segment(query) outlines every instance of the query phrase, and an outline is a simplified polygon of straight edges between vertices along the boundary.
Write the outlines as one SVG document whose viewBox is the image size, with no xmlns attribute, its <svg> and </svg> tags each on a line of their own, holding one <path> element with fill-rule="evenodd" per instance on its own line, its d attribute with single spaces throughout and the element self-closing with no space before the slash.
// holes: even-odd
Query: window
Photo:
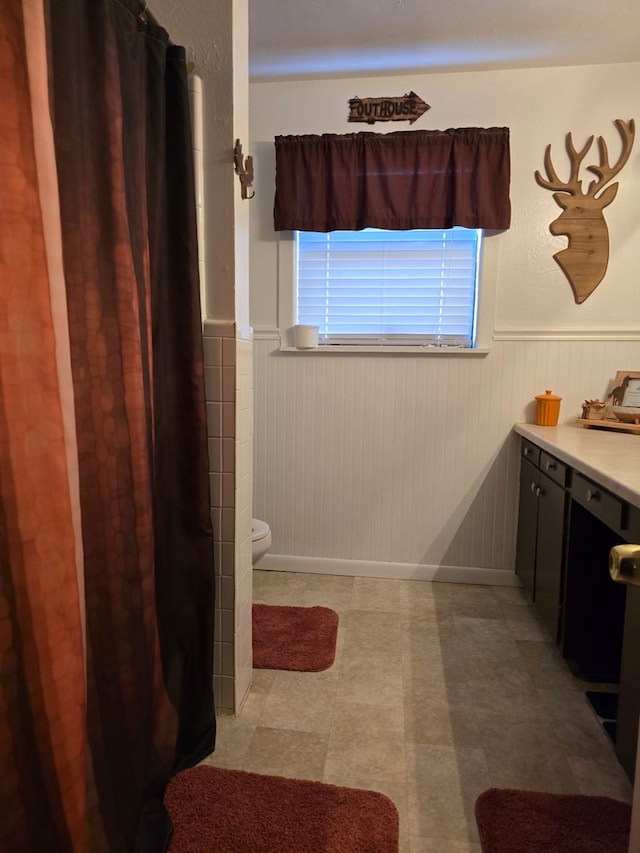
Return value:
<svg viewBox="0 0 640 853">
<path fill-rule="evenodd" d="M 476 312 L 482 231 L 478 229 L 454 228 L 445 230 L 388 231 L 376 229 L 366 229 L 359 231 L 295 232 L 296 262 L 296 323 L 319 326 L 321 344 L 424 346 L 474 348 L 476 339 Z"/>
</svg>

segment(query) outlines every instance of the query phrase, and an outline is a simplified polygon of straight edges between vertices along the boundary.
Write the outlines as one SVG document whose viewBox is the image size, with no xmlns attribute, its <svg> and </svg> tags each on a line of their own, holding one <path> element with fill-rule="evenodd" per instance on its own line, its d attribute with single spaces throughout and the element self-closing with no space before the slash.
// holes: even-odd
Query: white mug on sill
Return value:
<svg viewBox="0 0 640 853">
<path fill-rule="evenodd" d="M 296 348 L 307 349 L 316 348 L 318 344 L 319 329 L 318 326 L 308 325 L 293 325 L 293 343 Z"/>
</svg>

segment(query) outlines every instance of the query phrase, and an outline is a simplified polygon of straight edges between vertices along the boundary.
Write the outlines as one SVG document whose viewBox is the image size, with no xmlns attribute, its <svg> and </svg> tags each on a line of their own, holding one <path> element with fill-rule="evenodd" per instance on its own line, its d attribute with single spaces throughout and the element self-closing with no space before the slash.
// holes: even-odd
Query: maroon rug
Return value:
<svg viewBox="0 0 640 853">
<path fill-rule="evenodd" d="M 165 802 L 175 829 L 168 853 L 301 853 L 397 853 L 399 822 L 397 809 L 391 800 L 381 793 L 343 787 L 310 781 L 268 776 L 201 765 L 180 773 L 172 779 L 166 791 Z"/>
<path fill-rule="evenodd" d="M 328 669 L 334 663 L 339 614 L 329 608 L 317 606 L 311 607 L 280 606 L 260 604 L 253 604 L 253 668 L 307 671 L 319 671 Z"/>
<path fill-rule="evenodd" d="M 572 853 L 627 853 L 629 840 L 631 808 L 628 804 L 607 797 L 552 794 L 518 790 L 492 788 L 482 793 L 476 801 L 475 814 L 483 853 Z"/>
</svg>

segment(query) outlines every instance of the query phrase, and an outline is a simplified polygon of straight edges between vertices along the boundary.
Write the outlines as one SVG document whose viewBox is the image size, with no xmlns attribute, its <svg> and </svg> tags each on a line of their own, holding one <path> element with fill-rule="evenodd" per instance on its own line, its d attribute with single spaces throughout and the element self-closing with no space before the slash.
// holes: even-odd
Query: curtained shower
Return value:
<svg viewBox="0 0 640 853">
<path fill-rule="evenodd" d="M 212 752 L 215 740 L 212 680 L 214 589 L 194 196 L 185 55 L 142 10 L 137 0 L 3 0 L 0 10 L 0 511 L 0 846 L 4 853 L 52 851 L 162 851 L 168 842 L 171 826 L 161 801 L 168 778 Z"/>
</svg>

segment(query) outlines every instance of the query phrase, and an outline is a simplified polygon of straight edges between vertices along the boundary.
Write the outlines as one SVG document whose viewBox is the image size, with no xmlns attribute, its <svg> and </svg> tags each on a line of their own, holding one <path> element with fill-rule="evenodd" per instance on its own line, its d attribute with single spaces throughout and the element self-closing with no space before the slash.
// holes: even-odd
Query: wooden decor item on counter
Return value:
<svg viewBox="0 0 640 853">
<path fill-rule="evenodd" d="M 606 142 L 602 136 L 598 137 L 599 165 L 590 165 L 586 168 L 596 176 L 584 192 L 579 174 L 581 164 L 592 144 L 594 137 L 590 136 L 583 148 L 578 151 L 574 147 L 571 132 L 566 135 L 566 147 L 571 166 L 568 181 L 563 181 L 558 177 L 551 160 L 551 144 L 547 145 L 544 157 L 546 177 L 536 170 L 535 179 L 541 187 L 552 190 L 554 199 L 562 209 L 561 215 L 550 224 L 549 229 L 554 236 L 564 235 L 568 237 L 568 246 L 553 256 L 567 278 L 573 290 L 575 302 L 579 305 L 587 299 L 603 279 L 607 269 L 609 256 L 609 234 L 603 211 L 615 198 L 619 183 L 607 185 L 621 170 L 630 156 L 635 134 L 635 124 L 632 118 L 628 123 L 616 118 L 615 123 L 622 140 L 621 152 L 616 162 L 610 166 Z"/>
<path fill-rule="evenodd" d="M 577 423 L 586 428 L 607 429 L 605 430 L 621 431 L 640 434 L 640 424 L 634 424 L 618 421 L 608 420 L 593 420 L 582 418 L 577 418 Z"/>
<path fill-rule="evenodd" d="M 606 402 L 587 400 L 583 403 L 582 417 L 576 420 L 584 427 L 589 427 L 629 432 L 640 434 L 640 371 L 617 371 L 607 398 Z M 593 417 L 593 408 L 597 408 L 598 416 Z"/>
</svg>

